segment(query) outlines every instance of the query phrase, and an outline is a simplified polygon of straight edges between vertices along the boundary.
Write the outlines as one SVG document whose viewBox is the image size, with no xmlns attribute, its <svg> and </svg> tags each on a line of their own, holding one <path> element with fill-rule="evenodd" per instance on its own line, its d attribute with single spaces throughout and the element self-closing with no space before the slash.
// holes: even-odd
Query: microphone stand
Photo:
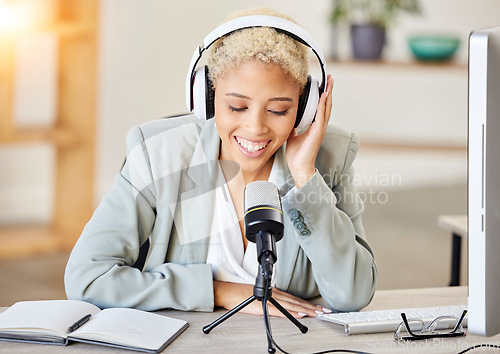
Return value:
<svg viewBox="0 0 500 354">
<path fill-rule="evenodd" d="M 273 346 L 273 341 L 271 335 L 270 324 L 268 315 L 264 308 L 267 304 L 267 300 L 273 305 L 294 324 L 302 333 L 306 333 L 309 329 L 303 325 L 295 318 L 272 297 L 272 288 L 270 285 L 270 281 L 272 273 L 272 263 L 266 262 L 265 259 L 269 259 L 271 256 L 270 252 L 266 252 L 262 255 L 258 273 L 253 290 L 253 295 L 208 325 L 204 326 L 202 330 L 206 334 L 210 333 L 210 331 L 236 313 L 251 303 L 256 300 L 263 302 L 264 320 L 267 328 L 270 330 L 266 331 L 268 343 L 268 353 L 275 353 L 276 350 Z M 265 267 L 261 264 L 265 263 Z"/>
</svg>

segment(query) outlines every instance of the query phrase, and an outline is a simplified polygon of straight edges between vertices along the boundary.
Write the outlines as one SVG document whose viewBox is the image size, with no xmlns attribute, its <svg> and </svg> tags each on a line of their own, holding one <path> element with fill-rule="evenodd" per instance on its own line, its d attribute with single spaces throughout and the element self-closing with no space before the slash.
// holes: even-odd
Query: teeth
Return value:
<svg viewBox="0 0 500 354">
<path fill-rule="evenodd" d="M 255 152 L 264 148 L 268 145 L 268 142 L 258 143 L 253 143 L 244 139 L 237 137 L 236 139 L 241 146 L 245 148 L 245 150 L 249 151 L 250 152 Z"/>
</svg>

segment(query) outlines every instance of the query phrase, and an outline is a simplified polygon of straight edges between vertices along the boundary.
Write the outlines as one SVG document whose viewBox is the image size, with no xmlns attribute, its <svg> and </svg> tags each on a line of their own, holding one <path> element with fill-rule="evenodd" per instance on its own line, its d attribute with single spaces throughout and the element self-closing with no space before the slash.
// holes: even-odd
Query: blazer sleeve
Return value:
<svg viewBox="0 0 500 354">
<path fill-rule="evenodd" d="M 127 135 L 127 159 L 111 190 L 106 195 L 85 227 L 70 256 L 65 272 L 65 287 L 68 298 L 91 302 L 102 308 L 109 307 L 128 307 L 149 310 L 168 308 L 184 310 L 212 311 L 214 307 L 212 273 L 210 265 L 204 264 L 187 264 L 163 263 L 147 271 L 134 267 L 139 255 L 140 246 L 148 239 L 155 226 L 156 218 L 156 193 L 146 146 L 141 128 L 135 127 Z"/>
<path fill-rule="evenodd" d="M 359 146 L 359 138 L 354 133 L 326 134 L 326 149 L 320 150 L 317 160 L 317 170 L 307 183 L 294 193 L 288 193 L 283 200 L 283 209 L 286 221 L 300 246 L 294 277 L 298 282 L 291 282 L 289 291 L 303 296 L 314 294 L 317 290 L 331 308 L 343 311 L 357 310 L 367 305 L 371 300 L 375 291 L 377 280 L 377 270 L 372 249 L 366 240 L 361 218 L 364 207 L 363 203 L 356 190 L 354 182 L 354 171 L 352 164 Z"/>
</svg>

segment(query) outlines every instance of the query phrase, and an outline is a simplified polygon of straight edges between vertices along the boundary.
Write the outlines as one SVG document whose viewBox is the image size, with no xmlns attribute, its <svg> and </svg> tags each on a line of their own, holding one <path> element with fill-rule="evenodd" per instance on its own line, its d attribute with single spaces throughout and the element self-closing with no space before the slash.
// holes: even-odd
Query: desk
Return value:
<svg viewBox="0 0 500 354">
<path fill-rule="evenodd" d="M 352 349 L 375 353 L 399 353 L 403 352 L 418 353 L 456 353 L 473 345 L 483 343 L 500 344 L 500 335 L 490 338 L 468 335 L 464 337 L 440 339 L 414 342 L 397 342 L 392 339 L 392 333 L 345 336 L 342 326 L 311 318 L 302 319 L 301 322 L 309 327 L 309 331 L 304 335 L 285 318 L 272 317 L 271 322 L 274 339 L 284 350 L 294 353 L 310 353 L 330 349 Z M 238 313 L 217 327 L 209 334 L 202 333 L 202 327 L 216 319 L 226 311 L 221 309 L 213 313 L 204 313 L 169 311 L 160 311 L 160 313 L 173 317 L 185 319 L 191 326 L 167 347 L 164 353 L 267 353 L 267 343 L 262 316 L 255 316 Z M 370 310 L 400 308 L 466 304 L 467 298 L 467 287 L 445 287 L 444 288 L 412 289 L 377 291 L 372 302 L 366 309 Z M 118 349 L 80 343 L 73 343 L 66 347 L 32 344 L 0 342 L 0 353 L 63 353 L 67 354 L 82 353 L 119 353 Z"/>
<path fill-rule="evenodd" d="M 467 215 L 442 215 L 438 217 L 438 226 L 451 232 L 452 236 L 452 244 L 451 267 L 451 277 L 449 285 L 452 286 L 458 286 L 460 282 L 461 253 L 462 245 L 462 238 L 467 239 Z"/>
</svg>

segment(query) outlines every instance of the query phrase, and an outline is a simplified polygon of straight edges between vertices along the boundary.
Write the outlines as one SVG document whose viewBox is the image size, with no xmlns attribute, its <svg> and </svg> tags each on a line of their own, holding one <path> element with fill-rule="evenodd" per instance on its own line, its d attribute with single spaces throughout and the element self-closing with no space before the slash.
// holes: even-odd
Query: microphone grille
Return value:
<svg viewBox="0 0 500 354">
<path fill-rule="evenodd" d="M 252 208 L 256 206 L 263 205 L 267 205 L 275 208 L 281 210 L 281 201 L 279 195 L 278 189 L 272 182 L 266 181 L 257 181 L 249 183 L 245 188 L 244 195 L 244 200 L 245 212 Z"/>
</svg>

